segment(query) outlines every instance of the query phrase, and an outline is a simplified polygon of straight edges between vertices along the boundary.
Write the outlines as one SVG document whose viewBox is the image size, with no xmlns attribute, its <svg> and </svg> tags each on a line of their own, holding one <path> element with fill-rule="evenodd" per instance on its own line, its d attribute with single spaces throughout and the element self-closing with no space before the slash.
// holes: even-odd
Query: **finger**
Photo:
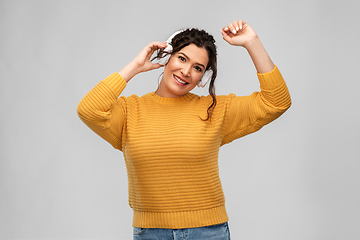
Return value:
<svg viewBox="0 0 360 240">
<path fill-rule="evenodd" d="M 166 42 L 162 42 L 154 41 L 150 43 L 147 45 L 152 47 L 153 46 L 162 46 L 166 45 Z"/>
<path fill-rule="evenodd" d="M 152 64 L 148 66 L 148 70 L 146 71 L 158 69 L 159 68 L 163 67 L 165 66 L 158 63 L 150 63 Z"/>
<path fill-rule="evenodd" d="M 239 26 L 240 31 L 241 30 L 245 29 L 244 28 L 244 26 L 246 23 L 241 19 L 237 22 Z"/>
<path fill-rule="evenodd" d="M 154 42 L 156 41 L 152 42 L 145 47 L 146 54 L 146 58 L 149 59 L 154 52 L 159 49 L 164 48 L 167 46 L 165 42 Z"/>
<path fill-rule="evenodd" d="M 228 42 L 229 44 L 231 41 L 231 37 L 229 35 L 230 33 L 228 28 L 226 26 L 225 28 L 221 30 L 222 35 L 224 40 Z M 226 29 L 227 29 L 227 32 L 223 30 Z"/>
<path fill-rule="evenodd" d="M 148 51 L 152 51 L 162 48 L 166 47 L 166 43 L 162 42 L 158 42 L 154 41 L 150 43 L 145 47 L 147 50 Z"/>
<path fill-rule="evenodd" d="M 230 34 L 230 29 L 226 26 L 227 27 L 223 27 L 221 30 L 221 31 L 227 33 L 225 34 Z"/>
<path fill-rule="evenodd" d="M 167 44 L 166 42 L 154 42 L 152 46 L 152 49 L 156 50 L 164 48 L 168 45 Z"/>
<path fill-rule="evenodd" d="M 238 21 L 233 21 L 233 23 L 232 23 L 237 33 L 240 29 L 240 25 Z"/>
<path fill-rule="evenodd" d="M 163 67 L 165 66 L 158 63 L 154 63 L 153 68 L 153 69 L 157 69 L 161 67 Z"/>
<path fill-rule="evenodd" d="M 230 32 L 235 35 L 237 32 L 235 26 L 234 27 L 233 23 L 231 23 L 226 26 L 228 27 Z"/>
</svg>

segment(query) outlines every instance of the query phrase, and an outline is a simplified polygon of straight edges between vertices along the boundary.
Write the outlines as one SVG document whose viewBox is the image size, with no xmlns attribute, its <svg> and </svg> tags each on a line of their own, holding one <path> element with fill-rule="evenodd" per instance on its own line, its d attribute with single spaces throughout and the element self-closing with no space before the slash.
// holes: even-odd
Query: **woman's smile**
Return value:
<svg viewBox="0 0 360 240">
<path fill-rule="evenodd" d="M 173 77 L 174 75 L 175 83 L 176 81 L 179 85 L 183 86 L 189 84 L 189 83 L 185 81 L 185 80 L 178 76 L 174 74 Z"/>
</svg>

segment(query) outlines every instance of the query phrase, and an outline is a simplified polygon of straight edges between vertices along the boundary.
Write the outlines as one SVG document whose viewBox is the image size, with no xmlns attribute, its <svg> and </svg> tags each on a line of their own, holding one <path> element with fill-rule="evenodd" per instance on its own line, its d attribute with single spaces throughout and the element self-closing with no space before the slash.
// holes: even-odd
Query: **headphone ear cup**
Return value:
<svg viewBox="0 0 360 240">
<path fill-rule="evenodd" d="M 163 57 L 164 56 L 160 56 L 160 60 L 159 58 L 158 63 L 162 65 L 166 65 L 168 62 L 170 58 L 171 54 L 173 50 L 173 48 L 170 43 L 174 37 L 175 36 L 185 30 L 179 30 L 171 35 L 166 42 L 167 42 L 167 46 L 164 50 L 165 53 L 163 54 L 167 54 Z"/>
<path fill-rule="evenodd" d="M 163 58 L 161 55 L 158 61 L 158 63 L 162 65 L 166 65 L 170 58 L 172 50 L 174 49 L 172 47 L 169 43 L 168 46 L 163 50 L 165 55 Z"/>
<path fill-rule="evenodd" d="M 209 80 L 211 80 L 213 73 L 214 72 L 210 69 L 209 69 L 206 71 L 205 72 L 200 80 L 201 81 L 199 81 L 197 86 L 200 87 L 205 87 L 205 86 Z"/>
<path fill-rule="evenodd" d="M 171 54 L 170 54 L 166 55 L 166 56 L 159 59 L 158 62 L 160 65 L 166 65 L 168 62 L 170 58 Z"/>
</svg>

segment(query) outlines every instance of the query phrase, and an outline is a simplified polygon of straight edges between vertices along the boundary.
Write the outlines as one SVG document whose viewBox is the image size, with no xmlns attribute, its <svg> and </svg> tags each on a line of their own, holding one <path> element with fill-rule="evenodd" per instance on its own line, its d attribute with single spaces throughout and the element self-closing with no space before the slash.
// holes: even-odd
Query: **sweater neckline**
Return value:
<svg viewBox="0 0 360 240">
<path fill-rule="evenodd" d="M 194 94 L 189 92 L 186 94 L 182 96 L 178 97 L 162 97 L 158 95 L 154 92 L 150 92 L 152 93 L 149 93 L 150 98 L 156 102 L 166 104 L 171 104 L 178 103 L 187 102 L 192 99 L 197 95 Z"/>
</svg>

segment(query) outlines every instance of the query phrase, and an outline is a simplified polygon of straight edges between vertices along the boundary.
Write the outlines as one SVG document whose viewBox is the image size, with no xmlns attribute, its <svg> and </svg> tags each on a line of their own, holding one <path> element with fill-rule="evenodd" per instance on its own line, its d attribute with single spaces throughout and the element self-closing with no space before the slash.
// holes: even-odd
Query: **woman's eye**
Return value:
<svg viewBox="0 0 360 240">
<path fill-rule="evenodd" d="M 186 59 L 184 57 L 180 56 L 179 55 L 179 59 L 184 62 Z"/>
<path fill-rule="evenodd" d="M 195 69 L 200 72 L 202 71 L 202 68 L 198 66 L 195 66 Z"/>
</svg>

